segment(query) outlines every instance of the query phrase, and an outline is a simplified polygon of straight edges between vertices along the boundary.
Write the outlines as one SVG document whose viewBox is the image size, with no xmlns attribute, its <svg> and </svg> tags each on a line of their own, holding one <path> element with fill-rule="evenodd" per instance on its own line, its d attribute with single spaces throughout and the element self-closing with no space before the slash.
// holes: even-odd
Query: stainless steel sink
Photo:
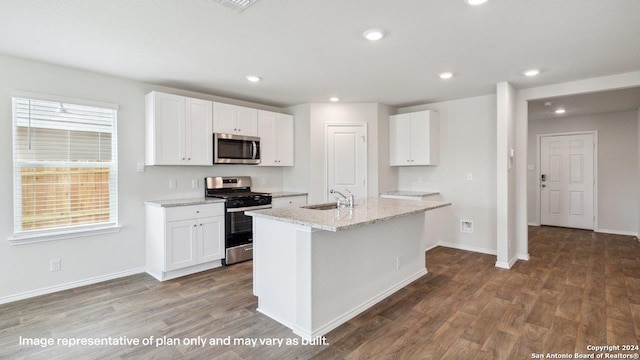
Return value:
<svg viewBox="0 0 640 360">
<path fill-rule="evenodd" d="M 336 202 L 332 202 L 330 203 L 315 204 L 311 205 L 303 206 L 301 207 L 303 208 L 315 210 L 326 210 L 337 209 L 338 207 Z"/>
</svg>

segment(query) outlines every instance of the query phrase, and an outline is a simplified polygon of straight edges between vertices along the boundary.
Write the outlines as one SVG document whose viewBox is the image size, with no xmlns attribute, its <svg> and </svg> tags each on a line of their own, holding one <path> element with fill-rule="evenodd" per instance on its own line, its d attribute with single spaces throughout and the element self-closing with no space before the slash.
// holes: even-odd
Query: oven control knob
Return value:
<svg viewBox="0 0 640 360">
<path fill-rule="evenodd" d="M 260 198 L 259 200 L 258 198 L 258 203 L 262 205 L 262 204 L 266 204 L 268 203 L 268 199 L 264 198 Z"/>
</svg>

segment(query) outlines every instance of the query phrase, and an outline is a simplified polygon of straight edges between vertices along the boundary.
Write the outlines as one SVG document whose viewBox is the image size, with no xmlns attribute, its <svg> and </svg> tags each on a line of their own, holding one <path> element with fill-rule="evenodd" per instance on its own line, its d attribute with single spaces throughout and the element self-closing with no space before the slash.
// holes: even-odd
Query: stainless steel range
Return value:
<svg viewBox="0 0 640 360">
<path fill-rule="evenodd" d="M 253 258 L 253 248 L 252 217 L 244 215 L 245 211 L 271 208 L 272 197 L 266 193 L 251 192 L 251 177 L 207 177 L 205 180 L 205 196 L 225 199 L 226 214 L 225 219 L 225 259 L 222 260 L 223 265 L 228 265 L 239 262 L 249 260 Z"/>
</svg>

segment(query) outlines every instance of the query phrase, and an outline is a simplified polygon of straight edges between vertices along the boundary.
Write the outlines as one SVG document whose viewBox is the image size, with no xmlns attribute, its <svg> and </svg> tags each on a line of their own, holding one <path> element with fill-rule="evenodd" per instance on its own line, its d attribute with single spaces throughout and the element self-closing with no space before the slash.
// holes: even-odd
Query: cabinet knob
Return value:
<svg viewBox="0 0 640 360">
<path fill-rule="evenodd" d="M 194 228 L 197 227 L 197 224 L 194 224 L 193 226 Z"/>
<path fill-rule="evenodd" d="M 200 213 L 199 209 L 198 211 L 197 209 L 196 213 Z"/>
<path fill-rule="evenodd" d="M 183 160 L 185 160 L 184 156 L 182 159 Z"/>
<path fill-rule="evenodd" d="M 238 129 L 236 128 L 232 129 L 235 131 L 238 131 Z"/>
<path fill-rule="evenodd" d="M 191 160 L 191 158 L 188 158 L 188 160 Z"/>
</svg>

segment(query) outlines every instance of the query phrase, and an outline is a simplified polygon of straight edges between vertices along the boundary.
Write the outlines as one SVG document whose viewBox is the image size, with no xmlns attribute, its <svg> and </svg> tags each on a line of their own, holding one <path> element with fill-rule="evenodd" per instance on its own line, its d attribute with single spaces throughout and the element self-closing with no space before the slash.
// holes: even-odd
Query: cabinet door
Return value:
<svg viewBox="0 0 640 360">
<path fill-rule="evenodd" d="M 261 161 L 259 166 L 273 166 L 277 165 L 277 142 L 275 130 L 276 113 L 267 111 L 260 110 L 258 113 L 258 135 L 260 138 L 260 151 Z"/>
<path fill-rule="evenodd" d="M 258 130 L 257 131 L 258 123 L 258 113 L 257 109 L 247 108 L 248 107 L 237 106 L 236 113 L 236 133 L 240 135 L 253 136 L 257 136 Z"/>
<path fill-rule="evenodd" d="M 154 165 L 178 165 L 184 163 L 185 155 L 185 98 L 181 96 L 155 92 L 149 95 L 153 97 L 153 110 L 152 119 L 148 117 L 147 121 L 153 121 L 154 143 L 153 150 L 147 147 L 147 151 L 155 151 L 155 160 Z"/>
<path fill-rule="evenodd" d="M 199 252 L 198 263 L 208 262 L 221 259 L 225 256 L 223 255 L 224 245 L 224 236 L 225 216 L 219 216 L 217 217 L 201 218 L 197 220 L 199 245 Z"/>
<path fill-rule="evenodd" d="M 410 124 L 411 115 L 409 114 L 391 115 L 389 124 L 390 130 L 390 166 L 402 166 L 411 165 L 411 131 Z"/>
<path fill-rule="evenodd" d="M 410 127 L 411 131 L 411 165 L 429 165 L 429 113 L 425 110 L 420 112 L 411 113 Z"/>
<path fill-rule="evenodd" d="M 429 111 L 416 112 L 411 114 L 411 165 L 438 165 L 438 126 L 437 112 Z"/>
<path fill-rule="evenodd" d="M 236 106 L 222 103 L 214 102 L 213 105 L 213 127 L 214 133 L 231 134 L 237 134 L 236 119 Z"/>
<path fill-rule="evenodd" d="M 292 115 L 284 114 L 277 114 L 277 119 L 275 129 L 276 144 L 277 162 L 278 166 L 294 166 L 294 118 Z"/>
<path fill-rule="evenodd" d="M 170 271 L 198 264 L 197 253 L 197 228 L 195 220 L 182 220 L 184 221 L 166 222 L 165 227 L 166 234 L 165 241 L 165 266 L 164 271 Z"/>
<path fill-rule="evenodd" d="M 213 106 L 211 101 L 190 98 L 186 98 L 186 135 L 185 146 L 186 150 L 187 164 L 192 165 L 213 165 L 212 144 L 213 124 L 212 120 L 213 114 Z"/>
</svg>

